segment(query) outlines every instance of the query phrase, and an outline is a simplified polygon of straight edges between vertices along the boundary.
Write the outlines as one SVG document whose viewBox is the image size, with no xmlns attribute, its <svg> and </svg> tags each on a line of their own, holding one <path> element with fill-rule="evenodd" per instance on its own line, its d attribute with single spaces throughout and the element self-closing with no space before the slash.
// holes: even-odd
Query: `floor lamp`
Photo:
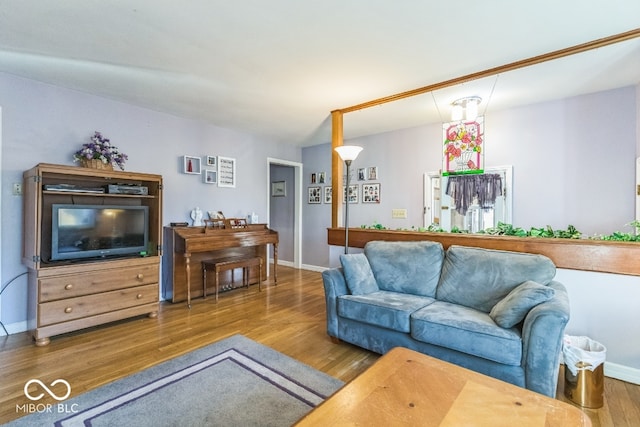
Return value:
<svg viewBox="0 0 640 427">
<path fill-rule="evenodd" d="M 335 147 L 335 150 L 346 165 L 346 175 L 345 200 L 345 219 L 344 223 L 345 229 L 345 254 L 348 254 L 348 240 L 349 218 L 349 197 L 350 175 L 350 166 L 353 160 L 355 160 L 360 152 L 363 148 L 359 146 L 343 146 Z"/>
</svg>

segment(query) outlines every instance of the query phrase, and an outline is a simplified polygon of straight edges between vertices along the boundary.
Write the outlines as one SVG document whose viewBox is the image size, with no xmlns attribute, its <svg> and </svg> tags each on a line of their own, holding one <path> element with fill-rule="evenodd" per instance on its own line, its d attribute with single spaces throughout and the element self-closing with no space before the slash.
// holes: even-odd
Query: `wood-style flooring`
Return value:
<svg viewBox="0 0 640 427">
<path fill-rule="evenodd" d="M 278 267 L 278 285 L 274 286 L 271 279 L 264 283 L 262 293 L 253 285 L 250 290 L 240 289 L 221 294 L 218 304 L 213 297 L 194 300 L 190 311 L 183 303 L 161 303 L 158 319 L 141 317 L 52 338 L 50 345 L 43 347 L 35 347 L 28 332 L 0 338 L 0 424 L 23 415 L 16 412 L 16 406 L 27 404 L 23 388 L 29 379 L 40 379 L 47 384 L 59 378 L 65 379 L 72 387 L 71 397 L 235 334 L 242 334 L 250 338 L 346 382 L 351 380 L 377 360 L 378 355 L 346 343 L 334 344 L 326 334 L 324 293 L 320 273 L 283 267 Z M 605 378 L 605 406 L 597 410 L 585 410 L 595 426 L 640 426 L 640 386 Z M 559 384 L 558 398 L 564 400 L 562 389 L 562 375 Z M 58 403 L 44 399 L 39 403 Z"/>
</svg>

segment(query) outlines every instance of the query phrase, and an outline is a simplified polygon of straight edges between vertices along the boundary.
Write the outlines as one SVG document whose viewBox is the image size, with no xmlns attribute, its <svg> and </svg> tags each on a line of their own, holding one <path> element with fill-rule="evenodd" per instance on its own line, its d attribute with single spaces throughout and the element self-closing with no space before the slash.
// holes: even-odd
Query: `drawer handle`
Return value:
<svg viewBox="0 0 640 427">
<path fill-rule="evenodd" d="M 144 277 L 145 276 L 141 273 L 140 273 L 136 276 L 138 280 L 142 280 Z"/>
<path fill-rule="evenodd" d="M 73 284 L 68 284 L 65 286 L 65 290 L 71 290 L 73 288 Z"/>
<path fill-rule="evenodd" d="M 140 293 L 138 294 L 137 294 L 136 298 L 139 299 L 140 299 L 144 296 Z"/>
<path fill-rule="evenodd" d="M 73 309 L 71 308 L 73 307 L 66 307 L 64 310 L 65 313 L 71 313 Z"/>
</svg>

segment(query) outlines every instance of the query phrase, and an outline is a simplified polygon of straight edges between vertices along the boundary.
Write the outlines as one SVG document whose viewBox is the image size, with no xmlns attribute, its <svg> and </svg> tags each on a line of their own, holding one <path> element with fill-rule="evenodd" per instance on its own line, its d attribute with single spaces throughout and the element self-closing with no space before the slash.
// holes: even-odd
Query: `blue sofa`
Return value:
<svg viewBox="0 0 640 427">
<path fill-rule="evenodd" d="M 366 244 L 364 253 L 341 255 L 341 268 L 326 269 L 322 274 L 326 301 L 327 331 L 330 336 L 382 354 L 397 346 L 403 346 L 540 393 L 555 398 L 564 329 L 569 319 L 569 303 L 565 286 L 554 280 L 555 266 L 549 258 L 539 255 L 450 245 L 446 253 L 440 243 L 427 241 L 413 242 L 372 241 Z"/>
</svg>

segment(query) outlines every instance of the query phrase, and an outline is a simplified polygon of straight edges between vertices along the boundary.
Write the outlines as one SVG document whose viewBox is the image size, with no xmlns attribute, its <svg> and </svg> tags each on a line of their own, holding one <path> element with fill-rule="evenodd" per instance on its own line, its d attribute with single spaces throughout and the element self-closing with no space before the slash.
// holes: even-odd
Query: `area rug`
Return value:
<svg viewBox="0 0 640 427">
<path fill-rule="evenodd" d="M 171 360 L 65 401 L 47 411 L 33 413 L 7 424 L 11 426 L 133 426 L 290 426 L 343 385 L 340 381 L 241 335 L 237 335 Z"/>
</svg>

